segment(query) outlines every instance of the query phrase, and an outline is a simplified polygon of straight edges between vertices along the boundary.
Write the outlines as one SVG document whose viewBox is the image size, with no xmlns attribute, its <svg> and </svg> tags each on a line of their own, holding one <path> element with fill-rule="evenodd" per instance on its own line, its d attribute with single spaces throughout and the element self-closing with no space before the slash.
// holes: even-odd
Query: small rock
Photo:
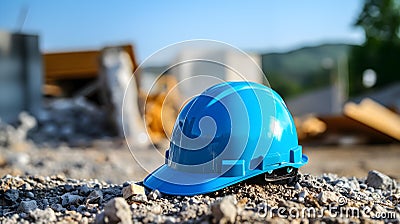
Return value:
<svg viewBox="0 0 400 224">
<path fill-rule="evenodd" d="M 301 184 L 300 186 L 299 182 L 296 182 L 295 186 L 294 187 L 295 190 L 299 190 L 302 189 Z"/>
<path fill-rule="evenodd" d="M 151 212 L 157 215 L 161 214 L 162 213 L 162 209 L 160 205 L 156 205 L 152 207 Z"/>
<path fill-rule="evenodd" d="M 373 210 L 374 210 L 378 213 L 382 214 L 387 213 L 386 209 L 384 209 L 381 205 L 377 204 L 374 204 L 373 206 Z"/>
<path fill-rule="evenodd" d="M 86 206 L 84 205 L 79 205 L 77 209 L 77 212 L 81 213 L 86 210 Z"/>
<path fill-rule="evenodd" d="M 48 199 L 44 198 L 45 199 L 40 200 L 39 205 L 40 203 L 42 207 L 40 208 L 44 209 L 47 208 L 49 204 Z"/>
<path fill-rule="evenodd" d="M 55 214 L 53 210 L 49 208 L 48 208 L 44 210 L 36 209 L 34 210 L 29 213 L 29 216 L 35 220 L 35 223 L 43 223 L 43 224 L 51 222 L 55 222 L 57 219 Z"/>
<path fill-rule="evenodd" d="M 62 212 L 66 210 L 67 209 L 63 208 L 61 204 L 53 204 L 49 207 L 52 209 L 57 212 Z"/>
<path fill-rule="evenodd" d="M 89 222 L 88 218 L 87 217 L 83 217 L 80 221 L 79 223 L 82 224 L 88 224 Z"/>
<path fill-rule="evenodd" d="M 64 206 L 64 207 L 69 205 L 78 204 L 81 200 L 82 198 L 78 195 L 74 195 L 70 193 L 66 193 L 61 196 L 62 202 L 62 206 Z"/>
<path fill-rule="evenodd" d="M 339 198 L 334 192 L 326 191 L 321 191 L 318 196 L 318 199 L 321 204 L 325 205 L 329 203 L 338 203 Z"/>
<path fill-rule="evenodd" d="M 337 180 L 333 182 L 335 186 L 339 187 L 343 187 L 345 184 L 346 183 L 342 180 L 340 179 L 338 180 Z"/>
<path fill-rule="evenodd" d="M 148 194 L 147 198 L 151 200 L 156 200 L 157 198 L 161 198 L 161 192 L 160 194 L 159 190 L 156 189 L 152 191 Z"/>
<path fill-rule="evenodd" d="M 365 184 L 363 183 L 359 185 L 361 190 L 362 188 L 363 190 L 367 189 L 368 186 Z"/>
<path fill-rule="evenodd" d="M 199 204 L 199 202 L 196 198 L 192 197 L 191 199 L 190 197 L 189 203 L 192 204 Z"/>
<path fill-rule="evenodd" d="M 112 198 L 116 197 L 120 197 L 122 192 L 121 193 L 121 189 L 118 187 L 109 187 L 111 188 L 103 189 L 103 194 L 106 194 L 112 197 Z"/>
<path fill-rule="evenodd" d="M 119 197 L 112 199 L 105 205 L 104 209 L 104 213 L 105 219 L 108 219 L 109 223 L 132 223 L 131 217 L 132 217 L 131 211 L 129 206 L 125 199 L 120 197 Z"/>
<path fill-rule="evenodd" d="M 176 223 L 177 222 L 176 218 L 171 216 L 167 216 L 166 218 L 165 216 L 164 222 L 167 223 Z"/>
<path fill-rule="evenodd" d="M 398 188 L 397 187 L 396 181 L 391 179 L 391 178 L 384 174 L 380 172 L 375 170 L 372 170 L 368 172 L 367 180 L 366 181 L 369 187 L 370 186 L 375 188 L 379 188 L 385 190 L 394 189 Z"/>
<path fill-rule="evenodd" d="M 30 198 L 34 198 L 34 194 L 32 192 L 28 192 L 27 191 L 26 196 Z"/>
<path fill-rule="evenodd" d="M 90 192 L 90 188 L 85 184 L 86 185 L 82 185 L 79 189 L 79 195 L 83 196 L 87 196 Z"/>
<path fill-rule="evenodd" d="M 22 201 L 19 206 L 18 209 L 20 211 L 27 213 L 30 211 L 31 211 L 37 208 L 37 204 L 35 200 L 31 200 L 29 201 Z"/>
<path fill-rule="evenodd" d="M 10 189 L 5 192 L 4 197 L 6 201 L 14 203 L 18 200 L 19 196 L 19 191 L 15 189 Z"/>
<path fill-rule="evenodd" d="M 22 212 L 18 214 L 19 216 L 19 218 L 25 219 L 29 217 L 30 216 L 26 213 Z"/>
<path fill-rule="evenodd" d="M 128 199 L 133 196 L 136 195 L 145 195 L 145 192 L 144 187 L 136 184 L 129 184 L 129 185 L 123 188 L 122 190 L 122 194 L 124 199 Z"/>
<path fill-rule="evenodd" d="M 82 213 L 83 216 L 90 217 L 91 215 L 91 213 L 87 211 L 86 211 Z"/>
<path fill-rule="evenodd" d="M 73 190 L 74 188 L 75 187 L 69 184 L 68 184 L 64 185 L 64 187 L 65 191 L 69 192 Z"/>
<path fill-rule="evenodd" d="M 97 214 L 95 220 L 95 224 L 105 224 L 105 217 L 104 212 L 100 212 L 102 213 Z"/>
<path fill-rule="evenodd" d="M 131 184 L 133 183 L 131 181 L 127 181 L 123 183 L 122 186 L 125 187 L 130 185 Z"/>
<path fill-rule="evenodd" d="M 88 196 L 86 199 L 86 203 L 93 203 L 91 204 L 97 203 L 97 204 L 101 203 L 103 199 L 103 195 L 101 191 L 97 190 L 93 190 Z"/>
<path fill-rule="evenodd" d="M 29 190 L 27 191 L 32 190 L 32 188 L 29 183 L 24 183 L 22 187 L 23 190 Z"/>
<path fill-rule="evenodd" d="M 234 223 L 236 218 L 237 213 L 237 209 L 232 198 L 232 196 L 226 196 L 220 201 L 216 202 L 211 206 L 211 210 L 213 218 L 214 218 L 214 222 L 223 223 Z"/>
<path fill-rule="evenodd" d="M 351 190 L 358 190 L 356 191 L 360 190 L 360 186 L 357 179 L 354 177 L 348 180 L 350 181 L 348 183 Z"/>
<path fill-rule="evenodd" d="M 298 194 L 298 198 L 299 202 L 303 203 L 305 199 L 305 198 L 308 194 L 307 190 L 303 190 Z"/>
</svg>

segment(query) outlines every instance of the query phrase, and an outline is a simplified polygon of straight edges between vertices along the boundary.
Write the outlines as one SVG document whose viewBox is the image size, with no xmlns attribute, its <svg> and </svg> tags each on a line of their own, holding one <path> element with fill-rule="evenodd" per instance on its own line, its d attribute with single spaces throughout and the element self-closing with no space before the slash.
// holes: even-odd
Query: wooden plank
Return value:
<svg viewBox="0 0 400 224">
<path fill-rule="evenodd" d="M 340 115 L 335 116 L 318 116 L 318 118 L 327 124 L 327 131 L 323 134 L 330 135 L 355 136 L 359 135 L 360 136 L 364 136 L 371 142 L 392 142 L 397 140 L 379 131 L 356 120 L 349 117 Z"/>
<path fill-rule="evenodd" d="M 98 71 L 98 60 L 100 56 L 100 51 L 83 51 L 81 52 L 70 52 L 54 53 L 44 54 L 44 60 L 45 68 L 46 80 L 71 79 L 88 78 L 92 78 L 97 77 Z"/>
<path fill-rule="evenodd" d="M 45 95 L 47 96 L 60 97 L 62 94 L 62 90 L 59 86 L 51 84 L 44 84 L 43 86 L 43 90 L 42 90 Z"/>
<path fill-rule="evenodd" d="M 78 79 L 97 78 L 99 71 L 99 61 L 101 54 L 102 50 L 94 50 L 90 51 L 81 51 L 67 52 L 47 53 L 43 55 L 43 57 L 45 68 L 45 78 L 47 82 L 59 80 Z M 133 65 L 133 69 L 134 71 L 137 67 L 132 45 L 126 45 L 124 46 L 119 46 L 126 52 L 127 52 Z"/>
<path fill-rule="evenodd" d="M 400 141 L 400 116 L 376 102 L 368 98 L 366 98 L 358 105 L 354 103 L 350 102 L 344 106 L 344 114 L 349 117 L 377 130 Z"/>
</svg>

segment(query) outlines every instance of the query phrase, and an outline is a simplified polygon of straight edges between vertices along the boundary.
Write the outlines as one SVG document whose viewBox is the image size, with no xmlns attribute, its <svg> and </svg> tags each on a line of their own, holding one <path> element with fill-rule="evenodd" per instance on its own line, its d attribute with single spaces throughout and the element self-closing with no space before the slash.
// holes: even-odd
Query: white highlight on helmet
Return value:
<svg viewBox="0 0 400 224">
<path fill-rule="evenodd" d="M 273 136 L 279 141 L 280 141 L 282 136 L 283 130 L 282 126 L 279 120 L 278 121 L 275 117 L 271 117 L 270 124 L 270 132 L 269 137 L 273 137 Z"/>
</svg>

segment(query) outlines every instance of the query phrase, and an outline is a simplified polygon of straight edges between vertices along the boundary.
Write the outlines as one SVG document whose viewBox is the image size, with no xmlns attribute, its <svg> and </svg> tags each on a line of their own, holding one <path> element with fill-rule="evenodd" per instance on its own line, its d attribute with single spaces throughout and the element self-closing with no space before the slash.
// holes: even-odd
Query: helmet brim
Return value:
<svg viewBox="0 0 400 224">
<path fill-rule="evenodd" d="M 265 173 L 270 170 L 261 170 L 257 169 L 248 171 L 245 176 L 231 177 L 225 177 L 215 173 L 192 173 L 176 170 L 164 164 L 144 179 L 144 185 L 151 189 L 156 189 L 165 194 L 174 195 L 190 196 L 194 195 L 210 193 L 221 189 L 258 175 Z M 285 163 L 274 167 L 271 170 L 289 166 L 296 168 L 298 168 L 304 165 L 308 162 L 308 158 L 306 155 L 302 155 L 301 161 L 297 163 Z"/>
</svg>

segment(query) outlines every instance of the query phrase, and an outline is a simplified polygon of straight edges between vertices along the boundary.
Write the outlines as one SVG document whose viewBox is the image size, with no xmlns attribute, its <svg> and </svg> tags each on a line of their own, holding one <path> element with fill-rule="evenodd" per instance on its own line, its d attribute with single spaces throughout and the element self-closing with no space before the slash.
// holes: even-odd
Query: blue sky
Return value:
<svg viewBox="0 0 400 224">
<path fill-rule="evenodd" d="M 124 43 L 130 43 L 134 44 L 139 62 L 143 60 L 159 49 L 173 43 L 190 39 L 213 39 L 231 44 L 244 50 L 262 52 L 291 50 L 298 47 L 323 43 L 362 43 L 364 39 L 362 30 L 353 27 L 352 24 L 361 9 L 363 1 L 359 0 L 348 1 L 344 0 L 307 0 L 297 1 L 293 0 L 237 1 L 176 1 L 146 1 L 118 0 L 114 1 L 92 0 L 81 1 L 73 0 L 60 0 L 56 1 L 48 0 L 0 0 L 0 29 L 13 31 L 18 30 L 18 20 L 22 8 L 29 8 L 27 16 L 22 31 L 41 35 L 41 47 L 43 51 L 50 52 L 65 50 L 92 49 L 97 49 L 107 45 L 114 45 Z"/>
</svg>

